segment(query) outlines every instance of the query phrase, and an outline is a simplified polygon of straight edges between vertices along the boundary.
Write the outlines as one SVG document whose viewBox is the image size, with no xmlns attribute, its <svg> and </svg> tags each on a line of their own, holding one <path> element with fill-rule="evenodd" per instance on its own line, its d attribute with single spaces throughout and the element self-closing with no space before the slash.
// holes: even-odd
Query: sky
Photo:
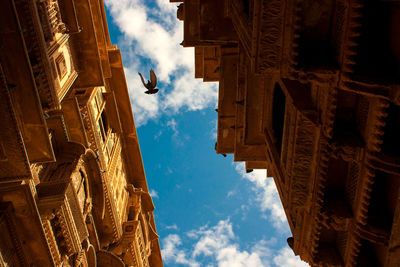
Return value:
<svg viewBox="0 0 400 267">
<path fill-rule="evenodd" d="M 177 5 L 165 0 L 105 0 L 107 16 L 112 43 L 117 45 L 121 51 L 148 184 L 156 209 L 154 214 L 165 267 L 179 266 L 200 267 L 230 267 L 309 266 L 296 257 L 287 245 L 286 238 L 292 236 L 272 177 L 267 178 L 265 170 L 256 170 L 247 174 L 242 162 L 234 162 L 231 155 L 224 157 L 215 153 L 217 117 L 218 83 L 205 83 L 200 79 L 194 79 L 194 48 L 184 48 L 179 45 L 183 40 L 183 22 L 176 19 Z M 159 93 L 155 95 L 147 95 L 138 75 L 140 71 L 148 80 L 151 67 L 157 73 Z"/>
</svg>

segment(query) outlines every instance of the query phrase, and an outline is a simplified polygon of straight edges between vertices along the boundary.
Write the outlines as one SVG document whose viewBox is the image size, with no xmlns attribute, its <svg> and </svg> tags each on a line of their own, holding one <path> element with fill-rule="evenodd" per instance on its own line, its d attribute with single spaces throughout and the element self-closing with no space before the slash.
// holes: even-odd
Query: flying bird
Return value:
<svg viewBox="0 0 400 267">
<path fill-rule="evenodd" d="M 158 92 L 160 90 L 156 88 L 157 82 L 157 78 L 152 68 L 150 71 L 150 76 L 151 82 L 149 79 L 147 83 L 145 83 L 144 79 L 141 73 L 138 73 L 145 88 L 147 88 L 147 91 L 144 92 L 147 94 L 154 94 Z"/>
</svg>

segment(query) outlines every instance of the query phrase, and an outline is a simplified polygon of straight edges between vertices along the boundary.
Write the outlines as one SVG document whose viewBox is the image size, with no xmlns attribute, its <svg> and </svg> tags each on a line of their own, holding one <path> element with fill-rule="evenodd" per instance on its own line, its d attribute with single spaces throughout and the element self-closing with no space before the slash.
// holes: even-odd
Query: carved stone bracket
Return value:
<svg viewBox="0 0 400 267">
<path fill-rule="evenodd" d="M 387 246 L 389 241 L 390 235 L 390 233 L 386 230 L 371 226 L 372 225 L 367 225 L 359 227 L 359 235 L 364 239 L 376 244 Z"/>
<path fill-rule="evenodd" d="M 346 145 L 335 143 L 330 144 L 330 146 L 332 153 L 332 157 L 336 159 L 341 158 L 345 161 L 349 162 L 356 161 L 361 161 L 363 157 L 364 152 L 364 148 L 355 146 Z"/>
<path fill-rule="evenodd" d="M 155 208 L 150 195 L 149 193 L 140 188 L 136 188 L 132 185 L 127 185 L 127 189 L 129 193 L 131 206 L 132 205 L 136 207 L 141 206 L 141 208 L 145 211 L 153 211 Z"/>
<path fill-rule="evenodd" d="M 125 222 L 124 222 L 122 227 L 123 229 L 123 233 L 119 241 L 113 244 L 109 247 L 109 250 L 117 255 L 122 256 L 126 253 L 130 247 L 131 243 L 134 242 L 136 233 L 137 232 L 137 228 L 140 222 L 137 220 L 133 220 Z"/>
<path fill-rule="evenodd" d="M 351 222 L 352 218 L 351 214 L 347 209 L 345 206 L 341 205 L 337 206 L 334 206 L 329 209 L 322 212 L 321 221 L 322 225 L 329 229 L 333 229 L 336 231 L 347 231 Z"/>
<path fill-rule="evenodd" d="M 360 23 L 362 15 L 362 10 L 363 6 L 362 1 L 351 1 L 347 11 L 347 15 L 344 40 L 343 55 L 342 54 L 343 60 L 342 65 L 343 79 L 346 79 L 348 77 L 346 74 L 353 72 L 353 68 L 355 64 L 355 60 L 354 59 L 357 54 L 357 51 L 359 43 L 359 34 L 361 30 L 361 23 Z"/>
<path fill-rule="evenodd" d="M 400 176 L 400 164 L 399 160 L 392 159 L 387 156 L 382 154 L 383 153 L 379 153 L 378 156 L 374 156 L 370 155 L 370 162 L 373 167 L 379 170 L 395 175 Z"/>
</svg>

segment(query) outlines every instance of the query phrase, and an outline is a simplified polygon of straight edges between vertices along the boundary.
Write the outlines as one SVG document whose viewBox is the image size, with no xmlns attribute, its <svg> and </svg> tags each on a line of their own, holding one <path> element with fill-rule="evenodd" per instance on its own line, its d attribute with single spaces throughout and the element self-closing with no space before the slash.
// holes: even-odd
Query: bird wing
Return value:
<svg viewBox="0 0 400 267">
<path fill-rule="evenodd" d="M 157 84 L 157 78 L 152 68 L 150 71 L 151 84 L 152 88 L 155 88 Z"/>
<path fill-rule="evenodd" d="M 148 89 L 149 89 L 147 86 L 141 73 L 138 73 L 144 86 Z"/>
</svg>

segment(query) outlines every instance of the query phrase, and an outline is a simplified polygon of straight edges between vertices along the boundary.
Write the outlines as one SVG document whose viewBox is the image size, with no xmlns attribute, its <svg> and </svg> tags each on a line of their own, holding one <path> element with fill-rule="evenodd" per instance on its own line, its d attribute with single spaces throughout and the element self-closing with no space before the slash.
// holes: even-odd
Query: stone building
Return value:
<svg viewBox="0 0 400 267">
<path fill-rule="evenodd" d="M 312 266 L 400 266 L 400 126 L 400 49 L 400 1 L 360 0 L 183 0 L 169 0 L 180 3 L 176 16 L 184 23 L 183 46 L 195 48 L 195 77 L 208 81 L 219 81 L 217 153 L 233 153 L 235 161 L 244 161 L 248 170 L 265 168 L 275 181 L 293 236 L 287 240 L 295 253 Z"/>
<path fill-rule="evenodd" d="M 0 5 L 0 214 L 0 266 L 89 266 L 163 266 L 153 213 L 154 206 L 148 190 L 126 82 L 120 52 L 115 45 L 111 45 L 103 2 L 98 0 L 1 0 Z"/>
</svg>

